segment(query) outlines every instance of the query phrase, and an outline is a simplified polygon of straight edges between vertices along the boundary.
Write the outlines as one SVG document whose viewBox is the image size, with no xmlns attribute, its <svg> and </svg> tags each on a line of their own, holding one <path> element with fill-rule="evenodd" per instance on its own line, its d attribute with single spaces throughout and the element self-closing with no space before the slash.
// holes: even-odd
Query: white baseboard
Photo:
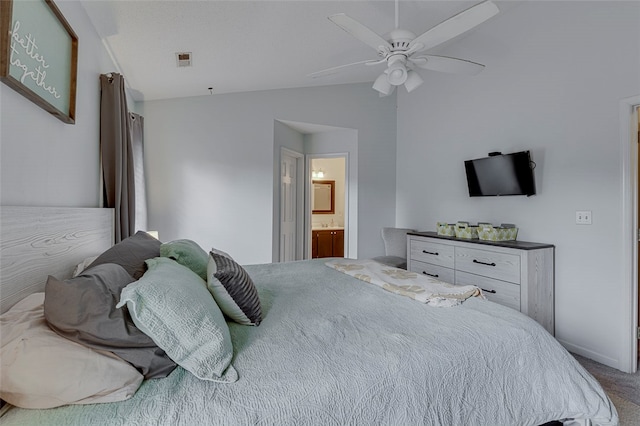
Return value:
<svg viewBox="0 0 640 426">
<path fill-rule="evenodd" d="M 624 372 L 629 372 L 620 367 L 620 360 L 606 356 L 588 349 L 568 342 L 560 339 L 557 339 L 560 344 L 566 349 L 570 352 L 577 354 L 595 361 L 607 366 L 620 370 Z"/>
</svg>

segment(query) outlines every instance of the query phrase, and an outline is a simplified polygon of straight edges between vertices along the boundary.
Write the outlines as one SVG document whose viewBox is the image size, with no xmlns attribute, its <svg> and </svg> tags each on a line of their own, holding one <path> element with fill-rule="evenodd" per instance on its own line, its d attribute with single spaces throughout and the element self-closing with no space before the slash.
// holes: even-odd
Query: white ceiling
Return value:
<svg viewBox="0 0 640 426">
<path fill-rule="evenodd" d="M 376 52 L 341 29 L 326 18 L 330 15 L 343 12 L 363 23 L 381 35 L 395 28 L 394 1 L 312 1 L 308 0 L 286 1 L 197 1 L 133 0 L 117 1 L 83 0 L 82 5 L 113 56 L 136 101 L 205 95 L 210 95 L 209 86 L 215 94 L 225 93 L 373 81 L 384 68 L 363 66 L 314 80 L 306 76 L 312 72 L 348 63 L 376 58 Z M 401 1 L 399 5 L 399 26 L 418 35 L 479 1 Z M 473 30 L 428 52 L 446 55 L 448 47 L 492 24 L 490 20 Z M 193 67 L 177 68 L 176 52 L 193 52 Z M 483 63 L 482 51 L 478 51 L 462 59 Z M 491 20 L 499 19 L 512 4 L 497 1 L 502 13 Z M 427 79 L 429 71 L 420 71 Z"/>
</svg>

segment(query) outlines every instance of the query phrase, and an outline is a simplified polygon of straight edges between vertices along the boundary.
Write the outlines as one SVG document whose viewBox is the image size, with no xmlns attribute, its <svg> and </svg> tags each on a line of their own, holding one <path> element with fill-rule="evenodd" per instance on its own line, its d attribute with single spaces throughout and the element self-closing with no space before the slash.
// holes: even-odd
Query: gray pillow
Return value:
<svg viewBox="0 0 640 426">
<path fill-rule="evenodd" d="M 207 277 L 207 271 L 208 255 L 206 251 L 201 248 L 198 244 L 191 240 L 187 239 L 181 239 L 165 243 L 160 246 L 160 256 L 169 258 L 190 269 L 206 281 Z"/>
<path fill-rule="evenodd" d="M 101 264 L 110 263 L 114 263 L 124 267 L 128 274 L 137 280 L 143 275 L 146 270 L 145 260 L 160 256 L 160 250 L 161 242 L 143 231 L 138 231 L 137 233 L 116 244 L 103 253 L 93 262 L 89 265 L 88 269 Z"/>
<path fill-rule="evenodd" d="M 76 277 L 63 281 L 51 276 L 48 277 L 45 289 L 44 313 L 51 329 L 63 337 L 91 348 L 110 351 L 137 368 L 147 378 L 165 377 L 177 366 L 154 341 L 135 326 L 126 307 L 118 310 L 116 306 L 120 299 L 121 290 L 134 280 L 123 267 L 115 264 L 103 264 L 88 269 Z"/>
<path fill-rule="evenodd" d="M 261 306 L 257 291 L 252 280 L 246 271 L 232 259 L 224 255 L 211 251 L 209 257 L 207 276 L 207 287 L 224 314 L 232 320 L 242 325 L 259 325 L 262 319 Z"/>
</svg>

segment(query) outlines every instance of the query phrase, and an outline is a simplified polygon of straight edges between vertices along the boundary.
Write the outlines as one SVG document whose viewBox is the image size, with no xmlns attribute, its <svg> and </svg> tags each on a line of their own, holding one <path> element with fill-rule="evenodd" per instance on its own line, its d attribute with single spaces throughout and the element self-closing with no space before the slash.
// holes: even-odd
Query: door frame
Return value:
<svg viewBox="0 0 640 426">
<path fill-rule="evenodd" d="M 638 188 L 638 114 L 636 110 L 640 104 L 640 94 L 621 100 L 619 105 L 622 176 L 622 231 L 624 274 L 624 281 L 626 285 L 623 291 L 628 297 L 629 303 L 625 304 L 623 316 L 626 320 L 626 325 L 622 327 L 624 347 L 619 364 L 621 370 L 630 373 L 637 372 L 638 346 L 637 330 L 638 324 L 638 232 L 639 227 Z"/>
<path fill-rule="evenodd" d="M 304 177 L 305 175 L 304 154 L 284 147 L 280 147 L 279 166 L 278 168 L 279 172 L 278 198 L 279 206 L 282 205 L 282 199 L 283 195 L 281 190 L 282 170 L 282 160 L 285 155 L 296 159 L 296 216 L 296 260 L 300 260 L 304 259 L 304 247 L 303 243 L 305 224 L 304 205 L 304 185 L 300 183 L 305 181 Z M 280 207 L 278 209 L 277 230 L 277 246 L 278 262 L 281 262 L 280 256 L 281 254 L 280 239 L 282 219 L 282 212 Z"/>
<path fill-rule="evenodd" d="M 305 198 L 304 202 L 305 230 L 304 259 L 312 259 L 312 223 L 311 200 L 312 188 L 311 161 L 315 159 L 328 158 L 345 158 L 345 168 L 344 172 L 345 186 L 344 213 L 344 256 L 349 258 L 349 227 L 350 223 L 349 208 L 349 202 L 350 196 L 349 192 L 350 184 L 350 179 L 349 172 L 350 168 L 349 161 L 349 152 L 342 152 L 338 153 L 314 154 L 305 155 Z"/>
</svg>

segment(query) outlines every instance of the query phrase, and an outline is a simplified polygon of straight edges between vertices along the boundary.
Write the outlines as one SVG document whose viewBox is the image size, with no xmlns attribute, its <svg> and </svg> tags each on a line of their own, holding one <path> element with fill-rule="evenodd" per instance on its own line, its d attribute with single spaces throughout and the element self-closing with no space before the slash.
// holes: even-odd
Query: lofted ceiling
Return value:
<svg viewBox="0 0 640 426">
<path fill-rule="evenodd" d="M 326 18 L 332 14 L 345 13 L 365 24 L 380 35 L 386 34 L 395 27 L 395 1 L 321 1 L 305 0 L 283 1 L 221 1 L 213 0 L 203 1 L 81 0 L 85 10 L 116 63 L 136 101 L 207 95 L 211 86 L 214 94 L 362 82 L 372 82 L 381 71 L 380 67 L 355 67 L 333 75 L 313 79 L 307 76 L 312 72 L 348 63 L 376 58 L 376 51 L 350 36 Z M 474 5 L 480 1 L 416 1 L 400 0 L 399 5 L 399 26 L 418 35 L 454 15 Z M 490 27 L 490 21 L 428 52 L 443 55 L 462 40 Z M 177 67 L 176 52 L 192 52 L 192 67 Z M 475 51 L 463 59 L 483 63 L 483 51 Z M 502 11 L 494 20 L 502 18 L 506 9 L 512 6 L 507 2 L 495 2 Z M 431 71 L 420 71 L 426 79 Z"/>
</svg>

